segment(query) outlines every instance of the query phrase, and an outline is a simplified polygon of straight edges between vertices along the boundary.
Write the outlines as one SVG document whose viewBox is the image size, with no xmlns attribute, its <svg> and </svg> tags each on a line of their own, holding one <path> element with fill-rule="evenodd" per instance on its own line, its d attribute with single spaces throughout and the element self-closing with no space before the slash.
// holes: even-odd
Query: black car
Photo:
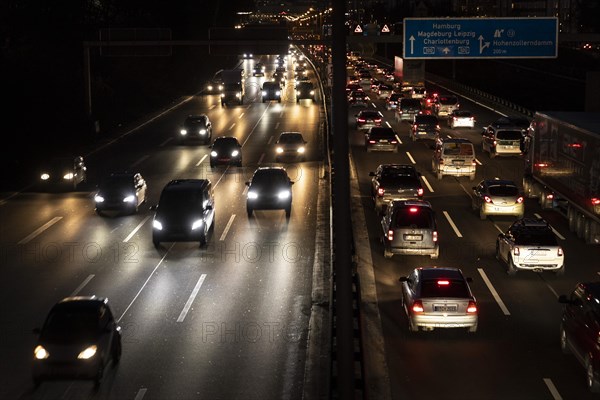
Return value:
<svg viewBox="0 0 600 400">
<path fill-rule="evenodd" d="M 278 162 L 283 159 L 305 161 L 305 146 L 307 142 L 300 132 L 282 132 L 275 144 L 276 151 L 275 160 Z"/>
<path fill-rule="evenodd" d="M 212 79 L 205 84 L 204 89 L 204 93 L 209 94 L 219 94 L 223 89 L 223 81 L 221 75 L 221 71 L 218 71 L 213 77 Z"/>
<path fill-rule="evenodd" d="M 82 183 L 86 182 L 87 178 L 87 169 L 82 156 L 68 156 L 66 157 L 57 157 L 52 159 L 42 167 L 39 176 L 39 182 L 42 189 L 57 189 L 74 190 Z"/>
<path fill-rule="evenodd" d="M 209 144 L 212 138 L 212 124 L 207 114 L 200 114 L 198 115 L 189 115 L 185 120 L 179 132 L 179 138 L 180 142 L 185 142 L 189 140 L 198 140 L 205 144 Z"/>
<path fill-rule="evenodd" d="M 96 213 L 100 215 L 106 211 L 115 211 L 131 213 L 136 213 L 140 205 L 146 202 L 146 197 L 147 185 L 145 180 L 139 172 L 123 172 L 121 173 L 113 173 L 103 179 L 101 183 L 98 185 L 98 189 L 94 197 Z"/>
<path fill-rule="evenodd" d="M 419 139 L 427 139 L 436 140 L 441 131 L 441 130 L 438 118 L 434 115 L 426 114 L 416 114 L 414 118 L 410 132 L 411 140 L 415 141 Z"/>
<path fill-rule="evenodd" d="M 365 146 L 367 152 L 378 151 L 391 151 L 397 154 L 399 147 L 399 139 L 397 136 L 395 131 L 390 127 L 375 126 L 370 128 L 367 134 L 365 134 Z"/>
<path fill-rule="evenodd" d="M 158 205 L 152 208 L 156 211 L 153 221 L 153 233 L 152 238 L 154 246 L 158 248 L 161 242 L 198 241 L 202 247 L 207 241 L 208 232 L 213 229 L 215 216 L 213 191 L 211 181 L 206 179 L 177 179 L 169 182 L 162 190 Z"/>
<path fill-rule="evenodd" d="M 242 147 L 237 138 L 233 137 L 221 136 L 216 138 L 210 147 L 211 148 L 210 159 L 210 166 L 213 167 L 220 164 L 237 165 L 235 166 L 242 167 Z"/>
<path fill-rule="evenodd" d="M 250 181 L 245 182 L 248 187 L 247 196 L 247 209 L 248 217 L 252 216 L 254 210 L 261 210 L 284 209 L 287 217 L 289 218 L 291 214 L 292 200 L 292 186 L 294 182 L 290 180 L 286 170 L 281 167 L 259 167 L 254 173 Z"/>
<path fill-rule="evenodd" d="M 68 379 L 91 379 L 97 386 L 101 383 L 105 369 L 110 361 L 115 365 L 120 361 L 122 351 L 121 336 L 121 329 L 115 320 L 106 298 L 94 296 L 77 296 L 64 298 L 51 308 L 41 329 L 33 329 L 39 336 L 33 352 L 33 361 L 32 376 L 34 385 L 38 386 L 43 380 Z"/>
<path fill-rule="evenodd" d="M 560 328 L 560 345 L 563 353 L 573 355 L 585 369 L 587 388 L 594 393 L 600 393 L 600 281 L 578 283 L 570 295 L 560 295 L 558 301 L 564 305 Z"/>
<path fill-rule="evenodd" d="M 525 136 L 530 126 L 531 122 L 527 117 L 516 115 L 510 115 L 504 116 L 499 118 L 491 124 L 491 126 L 500 127 L 510 126 L 511 127 L 518 127 L 520 130 L 523 136 Z"/>
<path fill-rule="evenodd" d="M 281 102 L 281 87 L 280 82 L 264 82 L 262 89 L 262 102 L 264 103 L 268 101 L 273 101 Z"/>
<path fill-rule="evenodd" d="M 306 82 L 302 81 L 297 84 L 296 89 L 296 98 L 298 103 L 301 99 L 309 99 L 314 101 L 315 92 L 314 85 L 310 82 Z"/>
<path fill-rule="evenodd" d="M 383 212 L 388 204 L 392 201 L 397 200 L 403 200 L 422 199 L 424 192 L 422 184 L 420 179 L 421 175 L 413 165 L 405 164 L 380 164 L 375 171 L 368 173 L 371 178 L 371 195 L 374 202 L 376 212 Z"/>
</svg>

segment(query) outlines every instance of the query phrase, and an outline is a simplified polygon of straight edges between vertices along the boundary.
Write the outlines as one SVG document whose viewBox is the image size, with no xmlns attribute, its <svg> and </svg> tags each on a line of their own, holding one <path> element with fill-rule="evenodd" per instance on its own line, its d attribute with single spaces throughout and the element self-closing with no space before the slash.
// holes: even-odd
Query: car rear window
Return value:
<svg viewBox="0 0 600 400">
<path fill-rule="evenodd" d="M 440 96 L 439 98 L 439 102 L 444 105 L 453 105 L 458 103 L 458 99 L 456 97 L 452 96 L 444 97 L 446 96 Z"/>
<path fill-rule="evenodd" d="M 420 298 L 469 298 L 470 294 L 466 282 L 461 280 L 441 279 L 432 279 L 424 280 L 421 285 L 421 291 Z M 444 282 L 444 284 L 440 284 L 440 282 Z M 445 282 L 449 282 L 446 285 Z"/>
<path fill-rule="evenodd" d="M 419 187 L 420 183 L 419 179 L 414 176 L 398 175 L 386 175 L 382 177 L 380 181 L 382 186 L 390 186 L 395 185 L 405 187 Z"/>
<path fill-rule="evenodd" d="M 381 118 L 381 115 L 377 112 L 361 112 L 359 115 L 359 117 L 363 118 L 367 118 L 374 119 Z"/>
<path fill-rule="evenodd" d="M 439 122 L 436 116 L 430 115 L 418 115 L 416 116 L 415 117 L 415 123 L 418 124 L 430 124 L 437 125 Z"/>
<path fill-rule="evenodd" d="M 497 139 L 506 140 L 520 140 L 522 137 L 522 133 L 519 131 L 498 131 L 496 135 Z"/>
<path fill-rule="evenodd" d="M 420 108 L 421 106 L 421 104 L 419 100 L 417 99 L 403 99 L 400 101 L 401 107 L 413 107 Z"/>
<path fill-rule="evenodd" d="M 414 207 L 418 210 L 414 212 L 410 211 L 413 207 L 404 207 L 397 210 L 394 217 L 395 226 L 398 228 L 429 229 L 433 228 L 433 215 L 430 209 L 422 207 Z"/>
<path fill-rule="evenodd" d="M 385 128 L 381 129 L 371 129 L 370 133 L 369 134 L 369 138 L 374 139 L 378 139 L 383 138 L 388 139 L 395 138 L 395 132 L 390 128 Z"/>
<path fill-rule="evenodd" d="M 526 245 L 549 246 L 557 246 L 557 242 L 556 238 L 552 232 L 523 232 L 517 235 L 516 234 L 515 243 L 518 245 Z"/>
<path fill-rule="evenodd" d="M 443 151 L 444 155 L 454 155 L 473 156 L 473 145 L 469 143 L 444 143 Z"/>
<path fill-rule="evenodd" d="M 489 188 L 489 192 L 491 195 L 498 196 L 516 196 L 520 193 L 519 192 L 518 188 L 513 186 L 498 185 L 496 186 L 490 186 Z"/>
</svg>

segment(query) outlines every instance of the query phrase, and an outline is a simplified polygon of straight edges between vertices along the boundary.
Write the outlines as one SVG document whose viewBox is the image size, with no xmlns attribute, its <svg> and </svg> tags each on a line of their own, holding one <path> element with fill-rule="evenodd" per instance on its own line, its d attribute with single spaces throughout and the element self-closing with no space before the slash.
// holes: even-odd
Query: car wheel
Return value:
<svg viewBox="0 0 600 400">
<path fill-rule="evenodd" d="M 416 135 L 411 135 L 411 140 L 414 142 L 416 142 Z"/>
<path fill-rule="evenodd" d="M 419 331 L 419 327 L 416 325 L 414 323 L 411 317 L 409 315 L 408 318 L 408 328 L 410 332 L 417 332 Z"/>
<path fill-rule="evenodd" d="M 398 153 L 399 151 L 398 147 L 395 147 L 393 151 L 394 153 Z"/>
<path fill-rule="evenodd" d="M 477 211 L 478 207 L 474 199 L 472 199 L 472 202 L 471 206 L 473 211 Z"/>
<path fill-rule="evenodd" d="M 113 366 L 119 363 L 121 358 L 122 352 L 122 346 L 121 342 L 120 337 L 119 338 L 115 343 L 115 345 L 113 351 L 112 358 Z"/>
<path fill-rule="evenodd" d="M 157 239 L 153 238 L 153 244 L 156 249 L 158 249 L 160 246 L 160 241 Z"/>
<path fill-rule="evenodd" d="M 587 356 L 586 361 L 586 375 L 587 385 L 590 392 L 596 393 L 600 393 L 600 383 L 596 376 L 594 368 L 593 361 L 591 357 Z"/>
<path fill-rule="evenodd" d="M 476 176 L 474 173 L 470 175 L 469 178 L 470 181 L 474 181 Z"/>
<path fill-rule="evenodd" d="M 481 209 L 480 207 L 479 213 L 480 219 L 483 220 L 487 219 L 487 216 L 483 210 L 483 206 Z"/>
<path fill-rule="evenodd" d="M 524 213 L 519 213 L 521 214 L 517 214 L 516 217 L 518 219 L 522 219 L 524 217 Z"/>
<path fill-rule="evenodd" d="M 437 173 L 437 178 L 438 180 L 442 180 L 443 176 L 443 173 L 442 172 L 438 170 Z"/>
<path fill-rule="evenodd" d="M 384 257 L 389 259 L 393 257 L 393 253 L 389 250 L 387 246 L 384 243 Z"/>
<path fill-rule="evenodd" d="M 476 325 L 469 327 L 468 330 L 469 333 L 473 333 L 477 332 L 477 330 L 478 326 Z"/>
<path fill-rule="evenodd" d="M 285 209 L 285 213 L 286 217 L 287 218 L 289 219 L 291 215 L 291 204 L 289 207 Z"/>
<path fill-rule="evenodd" d="M 501 261 L 500 250 L 498 241 L 496 241 L 496 245 L 495 258 L 499 261 Z"/>
<path fill-rule="evenodd" d="M 94 378 L 94 386 L 97 388 L 102 382 L 103 377 L 104 373 L 104 361 L 102 360 L 100 360 L 98 369 Z"/>
<path fill-rule="evenodd" d="M 366 150 L 366 152 L 371 153 L 369 152 L 373 152 L 372 151 L 370 147 L 367 147 Z"/>
<path fill-rule="evenodd" d="M 236 165 L 239 167 L 242 167 L 242 162 L 243 161 L 239 160 Z"/>
<path fill-rule="evenodd" d="M 571 352 L 568 341 L 568 336 L 564 326 L 561 326 L 560 333 L 560 344 L 561 350 L 563 354 L 570 354 Z"/>
<path fill-rule="evenodd" d="M 435 252 L 430 255 L 430 258 L 433 259 L 438 259 L 439 257 L 439 247 L 438 247 Z"/>
<path fill-rule="evenodd" d="M 214 162 L 210 162 L 210 167 L 213 168 L 215 167 L 215 163 Z"/>
<path fill-rule="evenodd" d="M 511 276 L 513 276 L 515 275 L 517 271 L 513 261 L 512 259 L 513 258 L 509 256 L 508 259 L 507 274 Z"/>
</svg>

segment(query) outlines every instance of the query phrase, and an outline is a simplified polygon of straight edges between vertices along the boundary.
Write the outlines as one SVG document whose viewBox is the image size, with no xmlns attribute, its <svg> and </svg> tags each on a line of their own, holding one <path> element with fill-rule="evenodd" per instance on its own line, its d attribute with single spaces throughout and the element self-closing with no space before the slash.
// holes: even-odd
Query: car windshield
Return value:
<svg viewBox="0 0 600 400">
<path fill-rule="evenodd" d="M 460 110 L 459 112 L 458 110 L 453 113 L 454 116 L 463 118 L 466 117 L 470 117 L 471 115 L 472 114 L 468 111 Z"/>
<path fill-rule="evenodd" d="M 118 190 L 119 189 L 131 189 L 133 185 L 133 178 L 128 175 L 114 175 L 106 178 L 99 186 L 100 190 L 114 189 Z"/>
<path fill-rule="evenodd" d="M 421 286 L 421 291 L 420 298 L 470 298 L 468 287 L 465 281 L 450 279 L 427 279 L 422 281 Z"/>
<path fill-rule="evenodd" d="M 255 188 L 264 188 L 285 187 L 289 187 L 289 180 L 285 174 L 278 171 L 263 171 L 265 172 L 258 171 L 254 176 L 252 180 L 252 186 Z"/>
<path fill-rule="evenodd" d="M 383 170 L 381 174 L 382 178 L 391 177 L 417 177 L 417 175 L 416 171 L 412 168 L 387 168 Z"/>
<path fill-rule="evenodd" d="M 213 144 L 213 148 L 220 148 L 237 147 L 238 142 L 237 142 L 236 138 L 231 137 L 233 138 L 222 138 L 216 139 L 214 143 Z"/>
<path fill-rule="evenodd" d="M 50 161 L 49 168 L 52 171 L 60 171 L 69 170 L 73 168 L 73 159 L 69 158 L 58 158 Z"/>
<path fill-rule="evenodd" d="M 420 186 L 420 182 L 415 176 L 401 175 L 383 175 L 380 181 L 381 185 L 386 186 L 398 185 L 399 186 Z"/>
<path fill-rule="evenodd" d="M 472 144 L 468 143 L 445 143 L 444 146 L 444 155 L 454 155 L 473 156 L 473 148 Z"/>
<path fill-rule="evenodd" d="M 297 143 L 301 143 L 303 142 L 303 138 L 301 134 L 282 134 L 277 142 L 281 143 L 290 144 Z"/>
<path fill-rule="evenodd" d="M 206 118 L 204 117 L 195 117 L 193 118 L 189 118 L 186 120 L 186 124 L 189 125 L 204 125 L 206 121 Z"/>
<path fill-rule="evenodd" d="M 397 94 L 393 94 L 389 97 L 388 98 L 389 101 L 396 101 L 403 96 L 400 96 L 402 95 L 395 93 Z"/>
<path fill-rule="evenodd" d="M 513 186 L 499 185 L 495 185 L 497 186 L 491 186 L 489 187 L 489 191 L 490 195 L 497 196 L 516 196 L 520 193 L 517 187 Z"/>
<path fill-rule="evenodd" d="M 414 92 L 417 94 L 424 94 L 426 92 L 425 88 L 414 88 Z"/>
<path fill-rule="evenodd" d="M 406 207 L 398 210 L 395 215 L 395 225 L 400 228 L 428 229 L 433 226 L 433 218 L 432 211 L 426 208 L 420 207 L 414 207 L 417 211 L 412 211 L 413 207 Z"/>
<path fill-rule="evenodd" d="M 515 244 L 520 245 L 548 246 L 557 246 L 557 242 L 556 238 L 552 232 L 522 232 L 517 235 L 515 239 Z"/>
<path fill-rule="evenodd" d="M 202 203 L 202 193 L 198 190 L 187 190 L 183 192 L 179 190 L 168 190 L 163 192 L 159 200 L 159 209 L 162 207 L 166 207 L 170 210 L 179 210 L 181 211 L 196 208 Z"/>
<path fill-rule="evenodd" d="M 498 131 L 496 135 L 497 139 L 504 140 L 520 140 L 522 137 L 522 133 L 519 131 L 506 131 L 502 130 L 504 131 Z"/>
<path fill-rule="evenodd" d="M 60 310 L 53 312 L 49 315 L 42 332 L 40 339 L 44 341 L 56 343 L 66 343 L 76 341 L 83 342 L 97 337 L 99 329 L 99 318 L 93 310 L 85 309 L 75 309 L 73 310 Z"/>
</svg>

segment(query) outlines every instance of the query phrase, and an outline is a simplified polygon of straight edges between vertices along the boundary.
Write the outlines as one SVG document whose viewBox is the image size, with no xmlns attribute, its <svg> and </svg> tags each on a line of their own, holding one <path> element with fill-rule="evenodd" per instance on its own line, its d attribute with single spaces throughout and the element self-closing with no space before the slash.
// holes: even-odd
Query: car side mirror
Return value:
<svg viewBox="0 0 600 400">
<path fill-rule="evenodd" d="M 477 188 L 476 187 L 472 187 L 473 192 L 474 191 L 477 191 Z"/>
<path fill-rule="evenodd" d="M 158 206 L 157 205 L 153 205 L 148 208 L 152 211 L 156 211 Z"/>
<path fill-rule="evenodd" d="M 499 239 L 501 239 L 505 238 L 505 234 L 504 233 L 500 233 L 498 236 Z"/>
<path fill-rule="evenodd" d="M 213 209 L 213 206 L 209 204 L 210 205 L 206 205 L 205 207 L 205 211 L 206 210 L 208 211 Z"/>
<path fill-rule="evenodd" d="M 246 186 L 250 186 L 250 182 L 248 181 L 246 181 L 245 184 Z"/>
<path fill-rule="evenodd" d="M 399 280 L 401 282 L 406 282 L 408 281 L 408 277 L 404 276 L 402 277 L 400 277 Z"/>
<path fill-rule="evenodd" d="M 290 183 L 292 186 L 295 182 L 296 181 L 290 181 Z"/>
</svg>

